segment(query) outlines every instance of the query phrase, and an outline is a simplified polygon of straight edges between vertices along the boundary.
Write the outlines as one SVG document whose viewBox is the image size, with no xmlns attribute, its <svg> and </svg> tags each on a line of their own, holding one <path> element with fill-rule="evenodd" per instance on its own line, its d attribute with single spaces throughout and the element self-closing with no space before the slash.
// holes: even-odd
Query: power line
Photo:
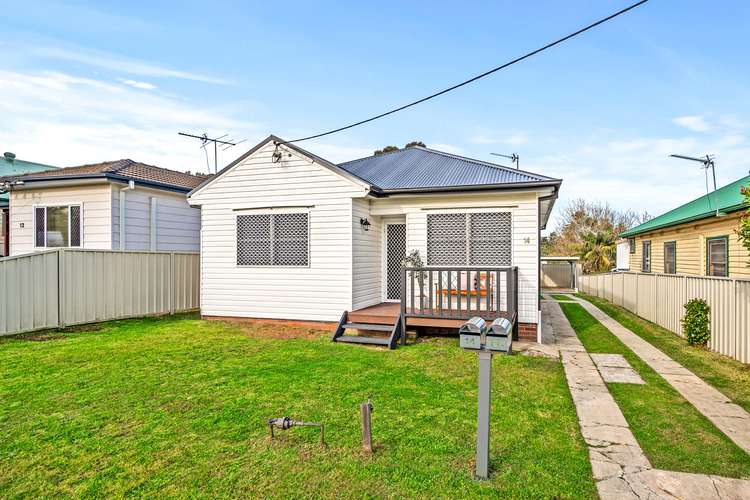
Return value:
<svg viewBox="0 0 750 500">
<path fill-rule="evenodd" d="M 395 113 L 442 95 L 464 86 L 524 60 L 568 40 L 617 17 L 646 3 L 649 0 L 642 0 L 627 7 L 578 30 L 539 48 L 501 65 L 448 88 L 402 106 L 369 118 L 341 127 L 325 132 L 297 139 L 281 142 L 278 144 L 296 143 L 329 135 L 355 127 L 384 117 Z"/>
</svg>

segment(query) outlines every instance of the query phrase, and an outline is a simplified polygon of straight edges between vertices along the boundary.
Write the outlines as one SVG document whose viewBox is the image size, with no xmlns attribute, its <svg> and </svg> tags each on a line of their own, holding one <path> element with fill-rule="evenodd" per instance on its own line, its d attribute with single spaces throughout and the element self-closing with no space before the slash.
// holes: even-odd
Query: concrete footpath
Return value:
<svg viewBox="0 0 750 500">
<path fill-rule="evenodd" d="M 654 469 L 635 438 L 617 403 L 611 395 L 595 364 L 576 335 L 557 302 L 551 301 L 542 301 L 542 333 L 545 340 L 559 349 L 569 388 L 575 405 L 582 434 L 589 449 L 589 457 L 598 492 L 602 499 L 745 499 L 750 498 L 750 481 L 702 474 L 694 474 Z"/>
<path fill-rule="evenodd" d="M 726 435 L 747 453 L 750 454 L 750 414 L 721 393 L 655 347 L 613 319 L 593 304 L 585 300 L 576 298 L 576 301 L 671 385 L 688 401 Z"/>
</svg>

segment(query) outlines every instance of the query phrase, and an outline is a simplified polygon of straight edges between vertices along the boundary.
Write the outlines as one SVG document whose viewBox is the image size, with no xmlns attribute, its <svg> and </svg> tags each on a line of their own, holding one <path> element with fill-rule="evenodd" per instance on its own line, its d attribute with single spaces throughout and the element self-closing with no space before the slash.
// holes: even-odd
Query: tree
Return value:
<svg viewBox="0 0 750 500">
<path fill-rule="evenodd" d="M 380 155 L 394 151 L 400 150 L 397 146 L 389 145 L 381 149 L 374 151 L 374 155 Z"/>
<path fill-rule="evenodd" d="M 583 268 L 589 272 L 609 270 L 604 267 L 604 262 L 609 261 L 610 265 L 615 261 L 617 237 L 620 233 L 651 218 L 647 213 L 639 214 L 631 210 L 621 211 L 613 209 L 609 205 L 579 199 L 571 201 L 562 211 L 557 228 L 547 237 L 542 240 L 541 247 L 542 255 L 549 256 L 581 256 Z"/>
<path fill-rule="evenodd" d="M 741 243 L 750 256 L 750 185 L 741 188 L 741 192 L 744 198 L 744 203 L 749 206 L 741 218 L 739 228 L 735 231 Z M 750 262 L 748 262 L 748 266 L 750 266 Z"/>
<path fill-rule="evenodd" d="M 374 151 L 374 155 L 379 155 L 390 152 L 399 150 L 398 146 L 389 145 L 381 149 Z M 404 149 L 416 146 L 426 147 L 425 143 L 421 141 L 415 141 L 410 142 L 405 145 L 403 149 Z"/>
<path fill-rule="evenodd" d="M 616 236 L 610 230 L 603 230 L 603 231 L 587 233 L 583 238 L 583 243 L 580 248 L 579 253 L 582 259 L 584 273 L 590 273 L 605 272 L 611 270 L 616 259 Z"/>
</svg>

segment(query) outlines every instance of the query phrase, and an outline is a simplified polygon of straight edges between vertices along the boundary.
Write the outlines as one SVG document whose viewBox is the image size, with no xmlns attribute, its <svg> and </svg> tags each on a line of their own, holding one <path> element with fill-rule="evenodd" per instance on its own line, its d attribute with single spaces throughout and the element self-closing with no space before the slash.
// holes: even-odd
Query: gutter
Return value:
<svg viewBox="0 0 750 500">
<path fill-rule="evenodd" d="M 131 179 L 127 186 L 120 189 L 119 192 L 119 250 L 125 250 L 125 241 L 126 201 L 126 191 L 133 190 L 135 189 L 135 182 Z"/>
<path fill-rule="evenodd" d="M 678 220 L 673 222 L 665 223 L 641 230 L 637 230 L 637 227 L 630 230 L 625 231 L 618 236 L 622 238 L 627 238 L 663 229 L 680 225 L 687 223 L 726 215 L 746 208 L 745 204 L 740 204 L 720 209 L 718 214 L 713 211 Z"/>
<path fill-rule="evenodd" d="M 97 173 L 95 174 L 87 174 L 56 176 L 40 176 L 36 177 L 30 176 L 25 176 L 22 181 L 21 179 L 11 182 L 11 187 L 19 185 L 26 185 L 30 187 L 33 185 L 39 186 L 35 183 L 41 183 L 55 185 L 59 185 L 58 183 L 65 181 L 88 180 L 96 181 L 97 180 L 109 180 L 117 182 L 129 183 L 133 182 L 137 185 L 182 193 L 187 193 L 191 191 L 191 188 L 153 181 L 139 179 L 108 173 Z"/>
<path fill-rule="evenodd" d="M 445 186 L 418 188 L 382 189 L 372 185 L 371 192 L 376 196 L 381 196 L 386 197 L 391 195 L 404 194 L 423 194 L 453 192 L 485 191 L 490 190 L 497 190 L 514 191 L 540 187 L 554 187 L 556 194 L 562 181 L 557 179 L 550 181 L 540 181 L 509 183 L 469 185 L 453 186 Z"/>
</svg>

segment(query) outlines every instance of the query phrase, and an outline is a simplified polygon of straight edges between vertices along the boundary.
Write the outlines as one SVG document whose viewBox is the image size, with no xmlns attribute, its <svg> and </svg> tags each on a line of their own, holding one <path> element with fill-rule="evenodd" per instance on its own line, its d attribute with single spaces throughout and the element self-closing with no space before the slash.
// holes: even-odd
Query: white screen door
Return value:
<svg viewBox="0 0 750 500">
<path fill-rule="evenodd" d="M 401 264 L 406 254 L 406 224 L 386 224 L 386 265 L 387 269 L 386 284 L 386 296 L 387 300 L 401 300 Z"/>
</svg>

